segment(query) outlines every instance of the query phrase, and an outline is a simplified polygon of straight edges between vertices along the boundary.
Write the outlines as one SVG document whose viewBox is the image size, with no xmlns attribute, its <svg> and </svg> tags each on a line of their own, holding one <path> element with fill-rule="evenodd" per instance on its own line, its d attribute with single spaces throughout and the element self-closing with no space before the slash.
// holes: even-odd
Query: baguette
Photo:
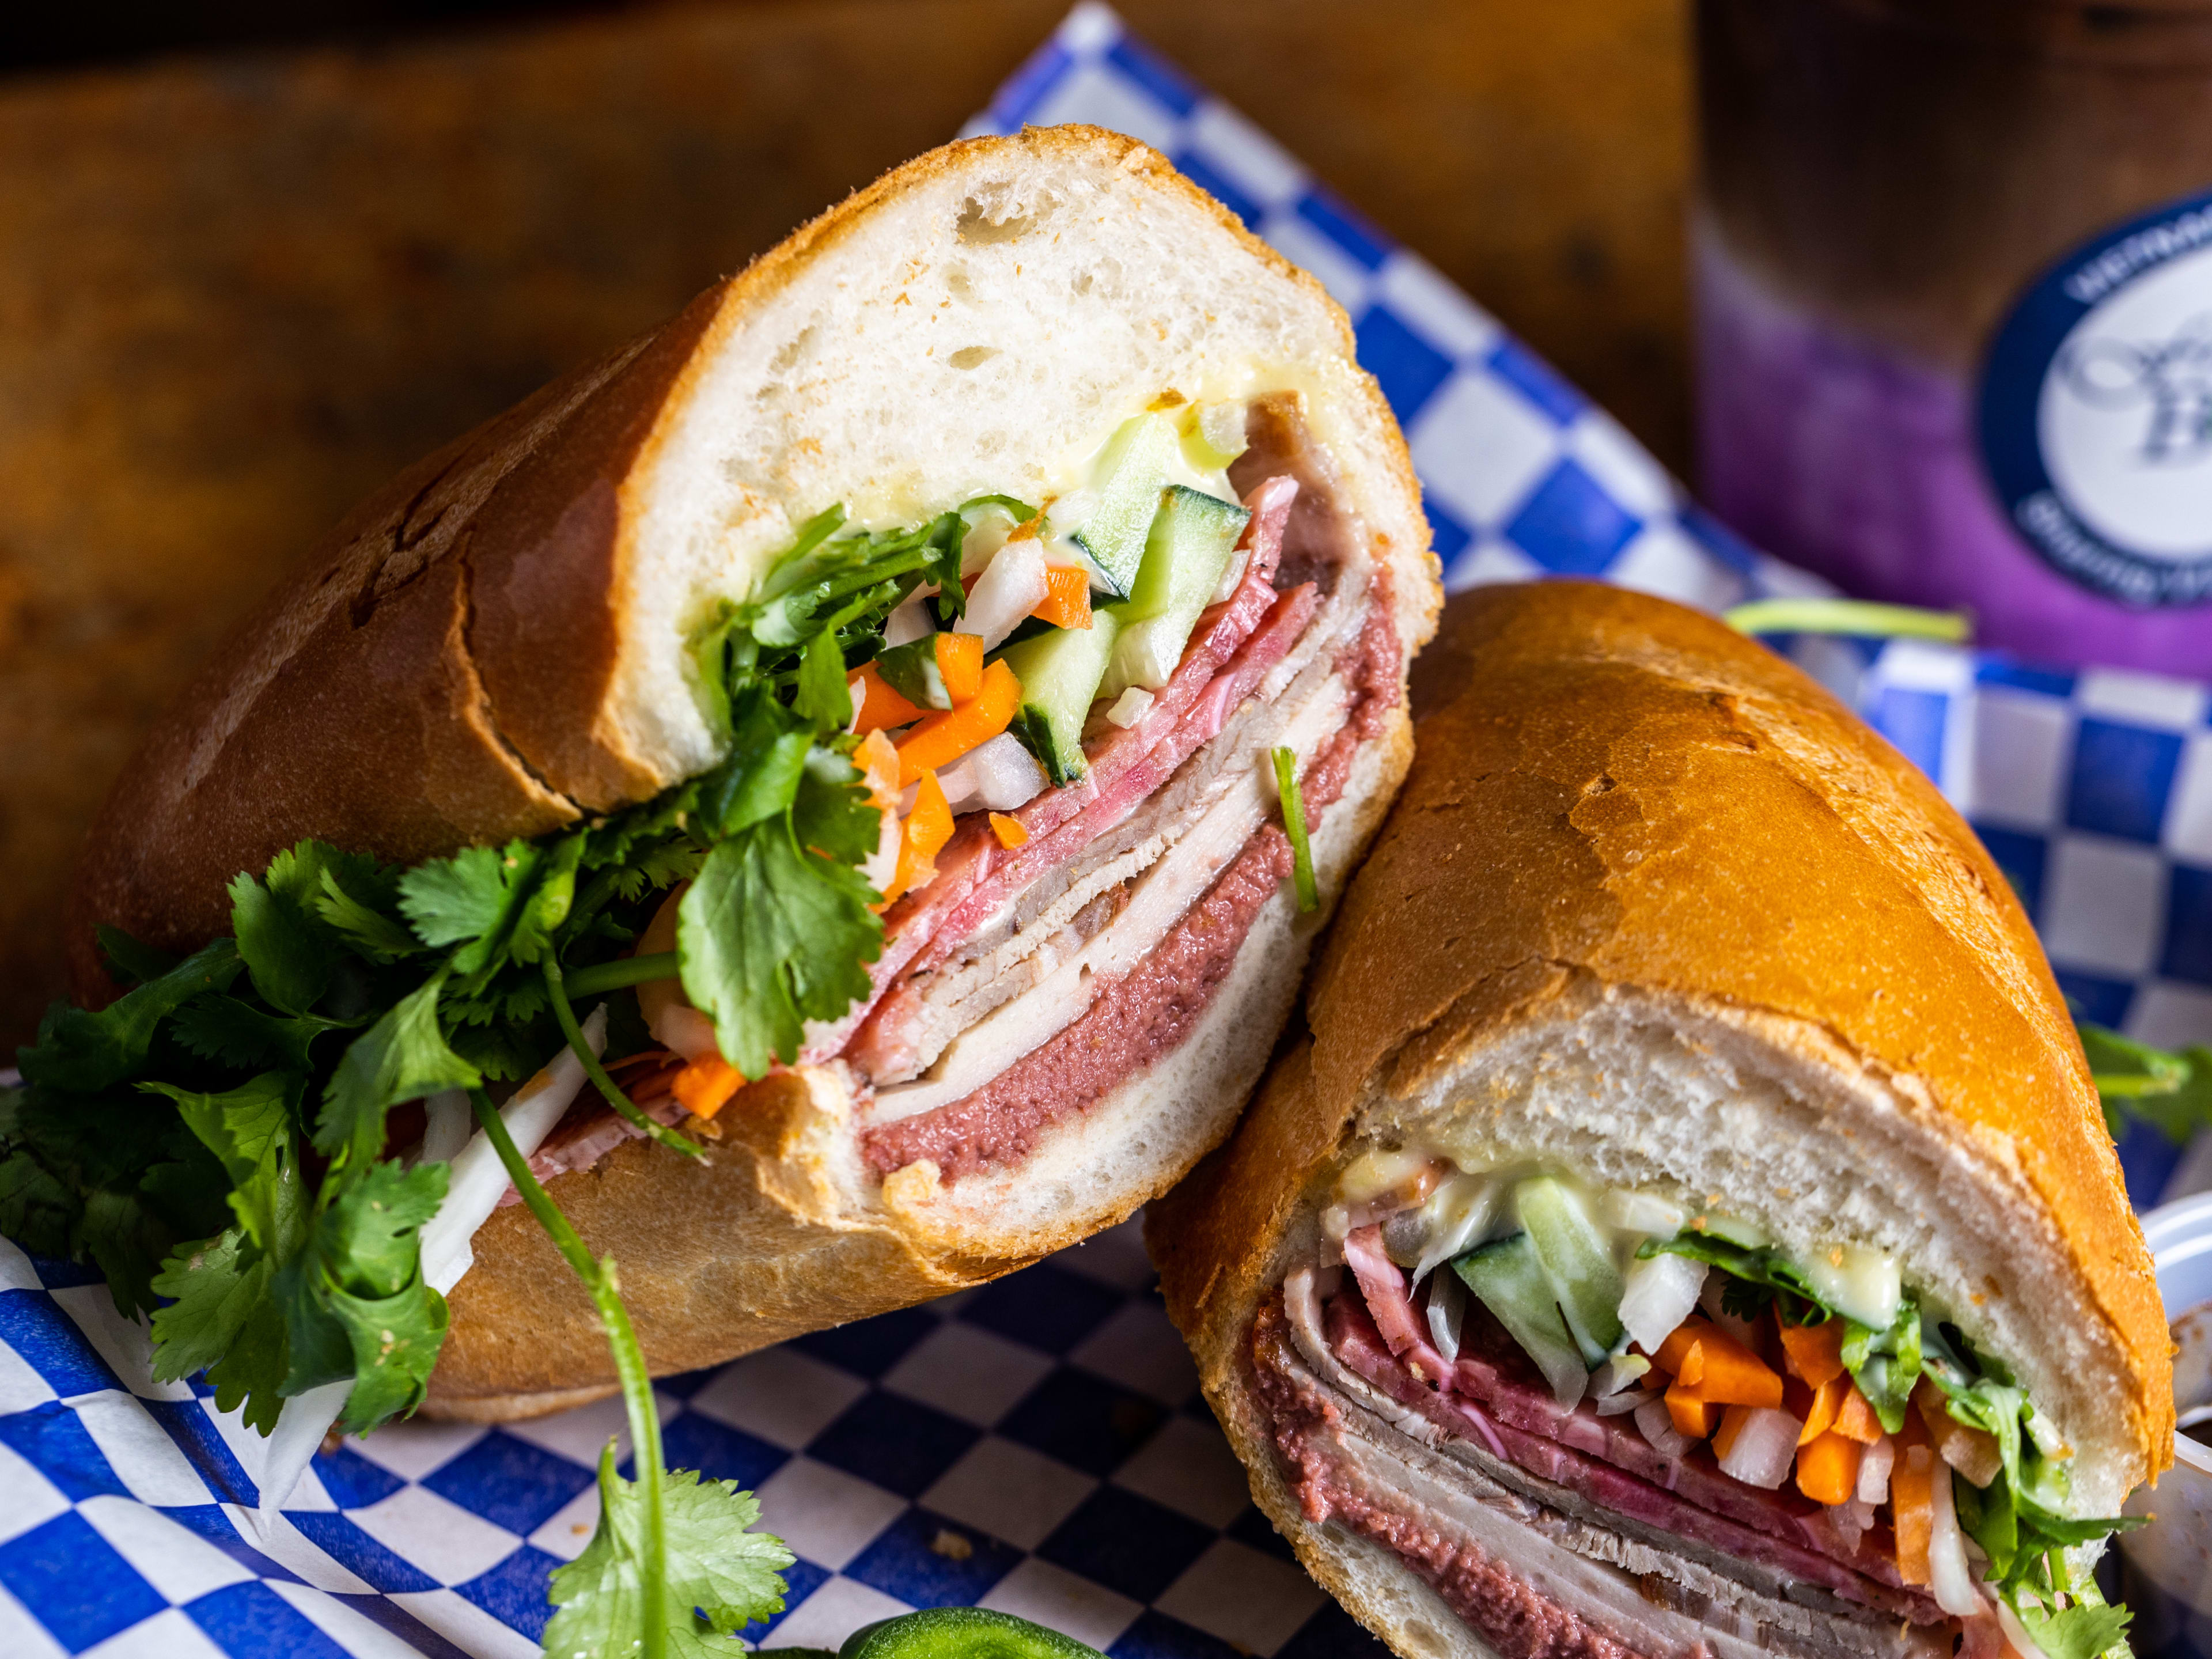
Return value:
<svg viewBox="0 0 2212 1659">
<path fill-rule="evenodd" d="M 1305 1006 L 1311 1035 L 1284 1055 L 1231 1140 L 1146 1217 L 1167 1301 L 1261 1504 L 1322 1583 L 1407 1659 L 1448 1654 L 1947 1653 L 1959 1629 L 1991 1630 L 1988 1607 L 1904 1575 L 1881 1522 L 1725 1475 L 1704 1445 L 1662 1453 L 1635 1417 L 1564 1413 L 1481 1294 L 1469 1294 L 1457 1357 L 1430 1352 L 1436 1322 L 1394 1328 L 1402 1266 L 1362 1249 L 1358 1226 L 1400 1200 L 1346 1212 L 1363 1153 L 1428 1157 L 1395 1236 L 1418 1245 L 1435 1171 L 1501 1172 L 1485 1236 L 1546 1242 L 1523 1195 L 1547 1172 L 1589 1194 L 1640 1194 L 1615 1243 L 1729 1221 L 1786 1261 L 1894 1263 L 1941 1338 L 2002 1362 L 2058 1433 L 2069 1516 L 2112 1515 L 2131 1489 L 2170 1464 L 2173 1419 L 2166 1322 L 2077 1038 L 2022 908 L 1966 825 L 1920 774 L 1794 666 L 1698 613 L 1620 589 L 1564 583 L 1485 589 L 1455 599 L 1417 683 L 1418 753 L 1403 793 L 1343 903 Z M 1822 1544 L 1808 1559 L 1764 1551 L 1766 1535 Z M 1698 1504 L 1708 1498 L 1756 1534 L 1729 1533 Z M 1760 1325 L 1775 1372 L 1790 1363 Z"/>
<path fill-rule="evenodd" d="M 178 952 L 230 929 L 229 879 L 308 836 L 401 865 L 591 823 L 708 770 L 724 755 L 690 647 L 712 604 L 753 592 L 803 523 L 836 502 L 866 526 L 913 525 L 985 490 L 1048 501 L 1064 462 L 1142 410 L 1246 402 L 1255 441 L 1233 478 L 1274 459 L 1300 486 L 1288 520 L 1261 514 L 1281 590 L 1312 585 L 1317 619 L 1283 663 L 1312 669 L 1291 688 L 1261 681 L 1163 793 L 1209 764 L 1246 776 L 1231 744 L 1266 738 L 1267 699 L 1319 684 L 1358 728 L 1313 842 L 1322 910 L 1301 915 L 1287 883 L 1243 908 L 1242 946 L 1105 1080 L 991 1155 L 863 1148 L 878 1107 L 866 1068 L 811 1027 L 806 1059 L 748 1085 L 710 1124 L 685 1121 L 703 1159 L 634 1138 L 549 1185 L 591 1248 L 619 1255 L 624 1294 L 653 1370 L 680 1370 L 998 1276 L 1132 1213 L 1224 1135 L 1292 1003 L 1308 948 L 1410 759 L 1405 665 L 1434 626 L 1437 573 L 1406 448 L 1338 307 L 1150 149 L 1096 128 L 1065 127 L 947 145 L 859 192 L 648 335 L 558 382 L 416 466 L 362 507 L 222 649 L 154 732 L 93 830 L 73 894 L 69 945 L 78 998 L 111 1000 L 94 924 Z M 506 1206 L 477 1232 L 426 1407 L 436 1415 L 505 1419 L 611 1392 L 615 1377 L 592 1305 L 523 1210 Z M 886 916 L 894 937 L 925 892 Z"/>
</svg>

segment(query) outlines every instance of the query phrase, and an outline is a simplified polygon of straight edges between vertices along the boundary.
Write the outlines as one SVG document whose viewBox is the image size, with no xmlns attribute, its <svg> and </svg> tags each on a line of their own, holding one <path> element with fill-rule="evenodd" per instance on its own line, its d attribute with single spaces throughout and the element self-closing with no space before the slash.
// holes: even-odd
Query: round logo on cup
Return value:
<svg viewBox="0 0 2212 1659">
<path fill-rule="evenodd" d="M 1982 376 L 1978 420 L 1984 460 L 1999 499 L 2021 536 L 2051 565 L 2086 587 L 2126 603 L 2146 607 L 2192 605 L 2212 599 L 2212 191 L 2118 227 L 2056 264 L 2029 288 L 1994 337 Z"/>
</svg>

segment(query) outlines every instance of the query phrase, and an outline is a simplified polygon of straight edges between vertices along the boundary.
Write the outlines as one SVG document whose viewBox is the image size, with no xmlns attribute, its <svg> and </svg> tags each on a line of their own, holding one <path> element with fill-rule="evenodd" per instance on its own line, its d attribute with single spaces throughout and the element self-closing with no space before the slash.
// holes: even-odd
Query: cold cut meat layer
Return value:
<svg viewBox="0 0 2212 1659">
<path fill-rule="evenodd" d="M 1344 1528 L 1393 1553 L 1505 1659 L 1689 1658 L 1747 1659 L 1754 1652 L 1830 1659 L 1846 1655 L 1930 1656 L 1949 1652 L 1954 1626 L 1918 1594 L 1884 1584 L 1815 1551 L 1702 1510 L 1680 1494 L 1521 1428 L 1457 1390 L 1426 1387 L 1388 1346 L 1356 1294 L 1336 1295 L 1324 1306 L 1306 1272 L 1256 1317 L 1248 1352 L 1252 1387 L 1306 1520 Z"/>
</svg>

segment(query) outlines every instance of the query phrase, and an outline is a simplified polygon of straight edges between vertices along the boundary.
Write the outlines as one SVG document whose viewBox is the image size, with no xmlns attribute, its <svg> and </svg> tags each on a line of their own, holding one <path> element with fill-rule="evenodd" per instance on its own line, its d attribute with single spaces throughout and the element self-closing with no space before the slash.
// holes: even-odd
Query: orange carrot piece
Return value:
<svg viewBox="0 0 2212 1659">
<path fill-rule="evenodd" d="M 1853 1383 L 1840 1402 L 1832 1427 L 1834 1431 L 1863 1445 L 1871 1445 L 1881 1437 L 1885 1431 L 1873 1407 Z"/>
<path fill-rule="evenodd" d="M 983 669 L 983 647 L 981 635 L 946 631 L 935 635 L 934 657 L 949 699 L 955 707 L 973 700 L 980 690 Z"/>
<path fill-rule="evenodd" d="M 1029 838 L 1028 831 L 1016 818 L 999 811 L 991 811 L 988 819 L 991 828 L 1002 847 L 1011 850 L 1024 845 Z"/>
<path fill-rule="evenodd" d="M 1820 1504 L 1831 1505 L 1849 1501 L 1854 1495 L 1863 1448 L 1857 1443 L 1830 1431 L 1802 1445 L 1796 1457 L 1796 1483 L 1802 1493 Z"/>
<path fill-rule="evenodd" d="M 1662 1346 L 1662 1358 L 1672 1353 L 1677 1389 L 1707 1403 L 1776 1408 L 1783 1404 L 1784 1388 L 1781 1376 L 1749 1351 L 1709 1322 L 1686 1320 L 1684 1330 L 1696 1325 L 1680 1348 L 1675 1346 L 1684 1329 L 1680 1329 Z"/>
<path fill-rule="evenodd" d="M 1021 688 L 1018 678 L 1003 661 L 994 661 L 984 668 L 977 696 L 965 703 L 925 719 L 898 748 L 902 788 L 1006 730 L 1018 706 Z"/>
<path fill-rule="evenodd" d="M 1719 1416 L 1718 1408 L 1711 1403 L 1692 1397 L 1680 1387 L 1668 1389 L 1663 1398 L 1675 1431 L 1692 1439 L 1705 1439 L 1714 1432 Z"/>
<path fill-rule="evenodd" d="M 934 856 L 951 838 L 953 826 L 949 804 L 933 770 L 921 774 L 915 804 L 905 820 L 895 873 L 884 898 L 886 904 L 909 890 L 927 884 L 935 874 Z"/>
<path fill-rule="evenodd" d="M 743 1074 L 718 1054 L 710 1053 L 688 1064 L 673 1079 L 671 1091 L 692 1115 L 703 1120 L 711 1120 L 744 1085 Z"/>
<path fill-rule="evenodd" d="M 1047 572 L 1048 594 L 1030 614 L 1062 629 L 1087 629 L 1091 626 L 1091 609 L 1088 574 L 1079 568 L 1048 567 Z"/>
<path fill-rule="evenodd" d="M 1939 1463 L 1930 1448 L 1922 1444 L 1900 1448 L 1892 1474 L 1890 1488 L 1899 1576 L 1905 1584 L 1925 1587 L 1933 1582 L 1928 1553 L 1932 1534 L 1932 1490 L 1936 1470 L 1942 1468 L 1942 1478 L 1949 1479 L 1949 1470 Z"/>
<path fill-rule="evenodd" d="M 863 701 L 857 728 L 862 734 L 906 725 L 921 718 L 927 712 L 915 706 L 885 682 L 872 662 L 856 672 L 863 684 Z"/>
<path fill-rule="evenodd" d="M 1846 1377 L 1840 1375 L 1830 1378 L 1814 1391 L 1810 1407 L 1799 1442 L 1801 1447 L 1808 1445 L 1834 1428 L 1844 1400 L 1853 1387 Z"/>
<path fill-rule="evenodd" d="M 1715 1328 L 1706 1320 L 1693 1316 L 1685 1319 L 1662 1342 L 1653 1358 L 1655 1366 L 1672 1375 L 1679 1376 L 1689 1348 L 1705 1335 L 1713 1332 Z"/>
<path fill-rule="evenodd" d="M 1840 1353 L 1844 1322 L 1832 1318 L 1820 1325 L 1797 1326 L 1780 1325 L 1780 1338 L 1789 1370 L 1817 1389 L 1845 1373 Z"/>
</svg>

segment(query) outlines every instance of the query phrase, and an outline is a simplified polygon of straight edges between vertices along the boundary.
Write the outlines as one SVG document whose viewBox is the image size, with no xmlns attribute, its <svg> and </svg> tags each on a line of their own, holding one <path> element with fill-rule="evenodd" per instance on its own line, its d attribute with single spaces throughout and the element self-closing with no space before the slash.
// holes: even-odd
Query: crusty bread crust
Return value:
<svg viewBox="0 0 2212 1659">
<path fill-rule="evenodd" d="M 2173 1416 L 2166 1322 L 2077 1038 L 2023 909 L 1972 832 L 1923 775 L 1802 672 L 1709 617 L 1626 591 L 1576 582 L 1482 589 L 1455 598 L 1415 677 L 1418 752 L 1405 788 L 1346 898 L 1308 993 L 1310 1037 L 1283 1057 L 1229 1143 L 1147 1213 L 1147 1237 L 1171 1313 L 1194 1348 L 1210 1400 L 1251 1471 L 1255 1494 L 1318 1576 L 1405 1654 L 1437 1650 L 1402 1631 L 1404 1599 L 1338 1531 L 1304 1525 L 1283 1483 L 1244 1377 L 1243 1340 L 1295 1248 L 1310 1248 L 1316 1203 L 1358 1124 L 1498 1110 L 1487 1099 L 1451 1105 L 1450 1080 L 1531 1030 L 1567 1042 L 1591 1009 L 1653 1006 L 1705 1022 L 1688 1046 L 1755 1041 L 1802 1068 L 1906 1103 L 1900 1128 L 1941 1150 L 1947 1191 L 1904 1198 L 1906 1206 L 1969 1204 L 2021 1224 L 1993 1248 L 2046 1253 L 2052 1273 L 2008 1298 L 2014 1327 L 2083 1355 L 2078 1396 L 2110 1401 L 2101 1484 L 2121 1489 L 2170 1465 Z"/>
<path fill-rule="evenodd" d="M 669 498 L 696 489 L 697 432 L 720 418 L 712 385 L 772 307 L 844 283 L 836 257 L 854 238 L 897 233 L 917 196 L 952 185 L 987 209 L 1010 179 L 1047 168 L 1117 206 L 1120 239 L 1149 210 L 1178 238 L 1176 254 L 1231 273 L 1190 330 L 1245 300 L 1273 307 L 1274 325 L 1247 325 L 1316 379 L 1338 419 L 1325 436 L 1389 580 L 1404 659 L 1431 633 L 1440 596 L 1409 457 L 1378 387 L 1358 368 L 1350 324 L 1322 291 L 1142 143 L 1093 128 L 1066 127 L 953 144 L 917 159 L 826 213 L 656 331 L 556 384 L 413 469 L 360 507 L 208 666 L 154 733 L 94 826 L 74 894 L 70 944 L 76 994 L 94 1004 L 113 996 L 93 942 L 96 921 L 176 951 L 228 929 L 228 879 L 307 835 L 403 863 L 553 829 L 659 792 L 687 769 L 639 702 L 639 638 L 683 625 L 653 609 Z M 1409 725 L 1401 705 L 1367 745 L 1315 846 L 1324 909 L 1300 917 L 1286 892 L 1263 909 L 1235 971 L 1190 1041 L 1050 1138 L 1011 1181 L 977 1176 L 942 1188 L 925 1165 L 900 1172 L 880 1194 L 854 1155 L 850 1081 L 838 1066 L 808 1067 L 758 1084 L 725 1109 L 699 1163 L 635 1141 L 550 1188 L 594 1250 L 617 1256 L 628 1303 L 656 1371 L 680 1370 L 991 1279 L 1131 1214 L 1226 1134 L 1295 998 L 1308 950 L 1410 762 Z M 524 1210 L 501 1211 L 479 1232 L 431 1392 L 431 1413 L 497 1419 L 555 1408 L 612 1387 L 605 1343 L 589 1304 Z M 762 533 L 821 506 L 787 457 L 741 457 L 755 494 L 783 492 L 748 526 Z M 800 330 L 780 396 L 799 403 L 826 371 L 799 361 L 801 341 L 863 362 L 886 327 L 879 314 L 825 348 L 826 325 Z M 1047 251 L 1024 253 L 987 214 L 976 234 L 1045 281 Z M 791 451 L 819 458 L 822 447 L 795 416 Z M 1152 351 L 1169 331 L 1144 316 Z"/>
</svg>

